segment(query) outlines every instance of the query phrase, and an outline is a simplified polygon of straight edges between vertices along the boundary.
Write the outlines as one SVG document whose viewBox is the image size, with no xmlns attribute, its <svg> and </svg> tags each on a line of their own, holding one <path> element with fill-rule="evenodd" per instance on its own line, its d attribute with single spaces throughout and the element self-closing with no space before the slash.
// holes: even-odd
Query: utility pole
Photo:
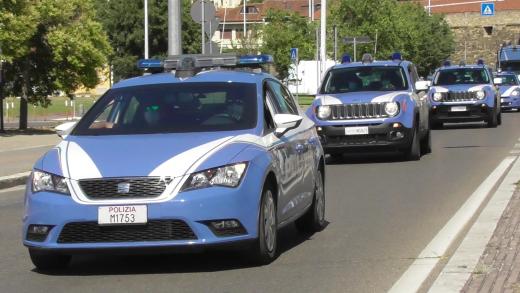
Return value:
<svg viewBox="0 0 520 293">
<path fill-rule="evenodd" d="M 243 36 L 242 36 L 245 41 L 246 39 L 247 32 L 246 21 L 246 0 L 243 0 Z"/>
<path fill-rule="evenodd" d="M 149 58 L 149 48 L 148 29 L 148 0 L 144 0 L 144 58 L 147 59 Z"/>
<path fill-rule="evenodd" d="M 3 65 L 4 61 L 1 58 L 2 50 L 0 46 L 0 133 L 4 133 L 5 132 L 4 127 L 4 115 L 3 111 L 4 103 L 4 82 L 3 69 Z"/>
<path fill-rule="evenodd" d="M 205 54 L 205 24 L 206 20 L 205 11 L 205 0 L 201 0 L 201 14 L 202 18 L 201 25 L 201 53 L 204 54 Z"/>
<path fill-rule="evenodd" d="M 322 76 L 325 70 L 327 58 L 326 57 L 326 18 L 327 0 L 322 0 L 321 2 L 321 6 L 320 10 L 321 14 L 320 21 L 320 26 L 321 30 L 320 35 L 320 54 L 321 64 L 320 73 L 320 77 Z"/>
<path fill-rule="evenodd" d="M 177 55 L 182 54 L 182 38 L 181 40 L 182 32 L 181 4 L 181 0 L 168 0 L 168 55 Z"/>
</svg>

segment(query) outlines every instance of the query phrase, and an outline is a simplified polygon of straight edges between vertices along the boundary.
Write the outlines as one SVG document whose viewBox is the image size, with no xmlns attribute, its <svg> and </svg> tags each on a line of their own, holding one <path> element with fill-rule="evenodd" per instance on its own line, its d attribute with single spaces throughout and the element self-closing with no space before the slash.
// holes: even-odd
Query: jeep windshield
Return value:
<svg viewBox="0 0 520 293">
<path fill-rule="evenodd" d="M 248 129 L 256 127 L 257 115 L 256 85 L 247 83 L 187 83 L 146 85 L 112 89 L 99 99 L 80 121 L 71 135 L 100 135 L 133 134 L 222 131 L 227 131 Z"/>
<path fill-rule="evenodd" d="M 446 69 L 439 71 L 437 75 L 434 80 L 434 85 L 445 85 L 468 84 L 487 84 L 491 81 L 486 70 L 483 68 L 458 68 L 454 69 Z"/>
<path fill-rule="evenodd" d="M 334 69 L 328 72 L 320 92 L 322 94 L 332 94 L 353 92 L 376 91 L 398 91 L 409 90 L 408 81 L 405 73 L 402 67 L 396 66 L 361 66 L 359 67 L 351 67 Z"/>
<path fill-rule="evenodd" d="M 497 77 L 502 79 L 502 81 L 501 85 L 506 86 L 512 86 L 517 85 L 519 84 L 515 75 L 511 74 L 507 75 L 498 75 Z"/>
</svg>

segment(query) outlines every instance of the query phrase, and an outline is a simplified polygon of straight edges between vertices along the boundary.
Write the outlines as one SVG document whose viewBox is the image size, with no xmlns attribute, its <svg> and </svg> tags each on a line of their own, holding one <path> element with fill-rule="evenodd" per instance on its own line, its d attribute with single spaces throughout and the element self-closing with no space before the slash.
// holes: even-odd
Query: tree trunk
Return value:
<svg viewBox="0 0 520 293">
<path fill-rule="evenodd" d="M 29 76 L 28 72 L 29 68 L 28 65 L 29 61 L 26 61 L 24 68 L 22 86 L 22 93 L 20 101 L 20 107 L 19 126 L 19 130 L 23 130 L 27 129 L 28 119 L 28 86 L 29 79 L 28 81 Z"/>
</svg>

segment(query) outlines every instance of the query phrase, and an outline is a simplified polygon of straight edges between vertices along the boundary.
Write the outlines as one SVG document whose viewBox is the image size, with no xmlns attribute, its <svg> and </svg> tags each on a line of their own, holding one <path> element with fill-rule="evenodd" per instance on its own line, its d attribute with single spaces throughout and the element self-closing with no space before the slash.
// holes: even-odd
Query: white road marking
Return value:
<svg viewBox="0 0 520 293">
<path fill-rule="evenodd" d="M 14 149 L 0 150 L 0 153 L 11 152 L 26 150 L 34 149 L 38 148 L 49 147 L 53 147 L 57 144 L 48 144 L 44 145 L 39 145 L 27 147 L 19 148 Z"/>
<path fill-rule="evenodd" d="M 392 287 L 388 292 L 417 292 L 439 261 L 445 254 L 449 247 L 464 227 L 471 219 L 482 203 L 498 181 L 517 157 L 507 156 L 481 184 L 462 206 L 424 249 L 396 283 Z"/>
<path fill-rule="evenodd" d="M 520 154 L 520 149 L 514 149 L 510 151 L 510 154 Z"/>
<path fill-rule="evenodd" d="M 466 236 L 438 277 L 428 292 L 436 293 L 453 292 L 460 292 L 470 277 L 494 232 L 498 223 L 512 196 L 516 189 L 516 184 L 520 178 L 520 160 L 517 160 L 507 175 Z"/>
</svg>

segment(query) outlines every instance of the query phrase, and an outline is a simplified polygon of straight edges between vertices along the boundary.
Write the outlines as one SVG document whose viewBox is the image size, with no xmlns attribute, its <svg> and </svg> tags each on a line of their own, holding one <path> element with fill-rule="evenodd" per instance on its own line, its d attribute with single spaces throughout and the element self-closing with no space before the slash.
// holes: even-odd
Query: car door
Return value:
<svg viewBox="0 0 520 293">
<path fill-rule="evenodd" d="M 313 180 L 309 183 L 313 167 L 307 165 L 305 158 L 306 154 L 309 150 L 309 146 L 305 141 L 305 132 L 302 127 L 302 122 L 298 127 L 290 130 L 285 133 L 279 138 L 283 143 L 277 151 L 278 155 L 282 157 L 282 186 L 285 191 L 279 199 L 278 206 L 282 222 L 290 219 L 294 216 L 298 215 L 303 208 L 308 205 L 309 200 L 309 186 L 313 184 Z M 284 92 L 284 87 L 277 81 L 273 79 L 266 80 L 268 103 L 272 107 L 271 111 L 273 116 L 277 114 L 287 114 L 300 115 L 299 110 L 291 96 Z"/>
<path fill-rule="evenodd" d="M 415 87 L 415 83 L 419 80 L 419 77 L 416 68 L 412 63 L 408 67 L 409 77 L 410 75 L 411 86 L 413 90 L 413 94 L 412 95 L 417 102 L 420 119 L 419 124 L 421 133 L 425 133 L 428 129 L 429 114 L 428 97 L 426 91 L 417 91 Z"/>
</svg>

